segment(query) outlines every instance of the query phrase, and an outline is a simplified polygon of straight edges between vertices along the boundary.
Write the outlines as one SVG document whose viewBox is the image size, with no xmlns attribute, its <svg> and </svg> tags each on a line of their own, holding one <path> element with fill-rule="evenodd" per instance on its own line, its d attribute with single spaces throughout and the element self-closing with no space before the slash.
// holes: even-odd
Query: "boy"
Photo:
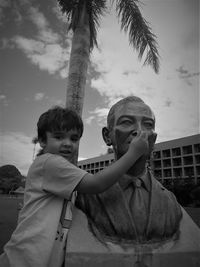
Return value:
<svg viewBox="0 0 200 267">
<path fill-rule="evenodd" d="M 0 266 L 5 267 L 9 266 L 16 267 L 48 267 L 50 263 L 49 260 L 52 253 L 53 244 L 56 237 L 57 226 L 59 222 L 64 199 L 70 200 L 73 192 L 76 191 L 81 193 L 94 194 L 103 192 L 115 183 L 132 166 L 134 162 L 144 154 L 148 152 L 148 146 L 147 135 L 142 132 L 135 137 L 131 143 L 127 153 L 116 162 L 99 173 L 92 175 L 78 168 L 72 164 L 74 157 L 78 149 L 78 144 L 83 132 L 83 124 L 81 119 L 74 111 L 59 107 L 55 107 L 41 115 L 37 124 L 38 140 L 42 149 L 42 153 L 35 159 L 29 170 L 27 177 L 24 198 L 24 206 L 20 213 L 18 225 L 11 238 L 4 248 L 5 253 L 0 256 Z"/>
</svg>

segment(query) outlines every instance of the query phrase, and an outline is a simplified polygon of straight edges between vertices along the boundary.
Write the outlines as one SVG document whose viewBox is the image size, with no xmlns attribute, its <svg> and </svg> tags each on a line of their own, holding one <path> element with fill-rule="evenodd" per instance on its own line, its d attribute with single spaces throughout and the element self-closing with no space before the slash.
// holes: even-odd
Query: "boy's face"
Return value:
<svg viewBox="0 0 200 267">
<path fill-rule="evenodd" d="M 73 160 L 75 155 L 78 151 L 78 147 L 80 138 L 80 134 L 78 130 L 74 129 L 71 129 L 73 130 L 52 133 L 47 131 L 46 136 L 47 136 L 46 143 L 42 145 L 44 149 L 44 153 L 50 153 L 60 155 L 67 159 L 69 161 L 73 163 Z"/>
</svg>

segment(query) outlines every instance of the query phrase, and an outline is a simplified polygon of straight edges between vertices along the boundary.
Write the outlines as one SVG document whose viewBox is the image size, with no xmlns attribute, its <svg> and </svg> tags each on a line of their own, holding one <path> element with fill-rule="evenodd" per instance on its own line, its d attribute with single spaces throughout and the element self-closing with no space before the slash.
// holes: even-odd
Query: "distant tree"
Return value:
<svg viewBox="0 0 200 267">
<path fill-rule="evenodd" d="M 192 199 L 193 203 L 195 207 L 200 207 L 200 186 L 197 186 L 191 190 L 190 195 Z"/>
<path fill-rule="evenodd" d="M 23 178 L 23 177 L 18 169 L 13 165 L 5 165 L 0 167 L 0 189 L 3 193 L 8 194 L 12 189 L 12 191 L 16 189 L 21 185 Z"/>
</svg>

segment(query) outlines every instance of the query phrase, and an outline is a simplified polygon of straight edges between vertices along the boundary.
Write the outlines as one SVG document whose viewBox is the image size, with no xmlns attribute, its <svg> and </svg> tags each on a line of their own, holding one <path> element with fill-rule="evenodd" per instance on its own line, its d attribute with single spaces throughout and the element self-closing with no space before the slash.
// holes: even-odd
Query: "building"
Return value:
<svg viewBox="0 0 200 267">
<path fill-rule="evenodd" d="M 155 144 L 155 147 L 152 160 L 151 161 L 151 166 L 154 173 L 155 177 L 163 183 L 167 184 L 177 180 L 184 179 L 185 181 L 189 181 L 200 184 L 200 134 L 196 134 L 198 135 L 194 135 L 172 140 Z M 114 155 L 112 152 L 111 154 L 101 155 L 101 156 L 79 161 L 78 166 L 82 169 L 86 170 L 91 173 L 95 173 L 101 170 L 110 164 L 114 161 Z"/>
<path fill-rule="evenodd" d="M 173 179 L 173 181 L 180 179 L 190 180 L 191 181 L 196 183 L 194 184 L 200 183 L 200 134 L 190 136 L 181 138 L 159 143 L 155 145 L 155 149 L 153 157 L 151 164 L 152 168 L 154 171 L 155 177 L 163 182 L 168 183 Z"/>
<path fill-rule="evenodd" d="M 80 161 L 78 163 L 79 168 L 83 169 L 93 174 L 103 169 L 109 165 L 114 161 L 114 154 L 112 153 L 108 154 L 107 154 L 92 158 Z"/>
</svg>

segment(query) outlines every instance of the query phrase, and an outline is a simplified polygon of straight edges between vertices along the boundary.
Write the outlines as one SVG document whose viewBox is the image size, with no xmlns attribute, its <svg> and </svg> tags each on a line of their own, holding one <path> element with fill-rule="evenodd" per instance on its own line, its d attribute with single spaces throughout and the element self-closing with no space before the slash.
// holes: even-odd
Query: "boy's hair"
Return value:
<svg viewBox="0 0 200 267">
<path fill-rule="evenodd" d="M 53 132 L 67 131 L 75 129 L 79 132 L 80 136 L 81 137 L 83 133 L 83 123 L 81 117 L 74 111 L 70 109 L 57 106 L 55 106 L 47 111 L 41 115 L 38 121 L 37 126 L 37 132 L 38 136 L 37 137 L 38 141 L 46 142 L 46 132 L 55 133 Z"/>
</svg>

